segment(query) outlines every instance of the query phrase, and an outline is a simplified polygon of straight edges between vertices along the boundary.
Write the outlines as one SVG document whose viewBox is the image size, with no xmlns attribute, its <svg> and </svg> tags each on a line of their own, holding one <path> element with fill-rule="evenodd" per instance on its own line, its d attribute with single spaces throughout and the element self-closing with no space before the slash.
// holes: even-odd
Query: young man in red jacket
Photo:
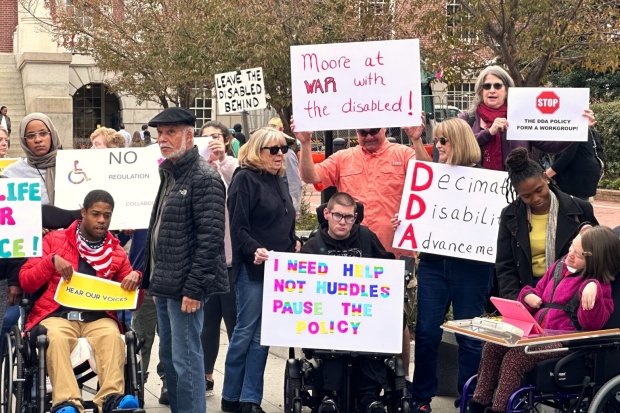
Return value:
<svg viewBox="0 0 620 413">
<path fill-rule="evenodd" d="M 101 190 L 93 190 L 86 195 L 81 212 L 82 220 L 76 220 L 69 228 L 48 233 L 43 240 L 43 257 L 29 258 L 21 269 L 19 276 L 21 286 L 25 293 L 35 293 L 43 288 L 43 293 L 35 302 L 26 322 L 26 332 L 38 324 L 46 328 L 49 344 L 47 351 L 47 369 L 52 385 L 52 413 L 82 413 L 81 393 L 71 366 L 70 354 L 80 337 L 86 337 L 92 348 L 98 370 L 99 389 L 93 400 L 99 411 L 105 413 L 117 408 L 139 408 L 137 399 L 131 395 L 124 396 L 124 374 L 125 352 L 115 311 L 84 311 L 62 306 L 53 299 L 61 277 L 69 281 L 74 271 L 93 276 L 120 282 L 123 289 L 134 290 L 139 286 L 141 274 L 132 270 L 127 255 L 117 240 L 108 230 L 114 206 L 114 200 L 108 192 Z"/>
</svg>

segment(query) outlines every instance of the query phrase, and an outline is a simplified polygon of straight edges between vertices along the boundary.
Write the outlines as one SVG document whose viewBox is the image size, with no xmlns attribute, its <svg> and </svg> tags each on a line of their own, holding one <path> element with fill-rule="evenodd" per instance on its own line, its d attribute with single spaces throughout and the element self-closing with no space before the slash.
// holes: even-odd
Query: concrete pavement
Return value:
<svg viewBox="0 0 620 413">
<path fill-rule="evenodd" d="M 265 381 L 264 396 L 262 407 L 266 413 L 283 413 L 283 391 L 285 360 L 288 356 L 288 348 L 271 347 L 265 372 Z M 156 372 L 156 367 L 158 360 L 158 339 L 157 336 L 152 350 L 149 368 L 149 380 L 145 387 L 145 411 L 156 413 L 166 413 L 170 411 L 168 407 L 158 403 L 161 386 L 161 382 Z M 223 328 L 220 334 L 220 350 L 214 371 L 215 389 L 215 395 L 207 398 L 207 412 L 221 412 L 220 404 L 226 352 L 228 347 L 228 338 Z M 453 407 L 453 398 L 439 397 L 433 401 L 432 406 L 434 412 L 443 413 L 453 413 L 459 411 Z M 412 363 L 409 371 L 413 371 Z"/>
</svg>

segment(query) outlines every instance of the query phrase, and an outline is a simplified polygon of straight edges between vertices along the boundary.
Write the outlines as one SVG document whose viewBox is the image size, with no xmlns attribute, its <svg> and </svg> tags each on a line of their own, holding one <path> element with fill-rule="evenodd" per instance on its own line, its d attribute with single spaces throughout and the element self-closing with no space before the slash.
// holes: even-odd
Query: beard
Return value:
<svg viewBox="0 0 620 413">
<path fill-rule="evenodd" d="M 183 139 L 179 148 L 166 155 L 161 155 L 166 159 L 177 159 L 181 157 L 187 150 L 187 144 L 185 139 Z"/>
</svg>

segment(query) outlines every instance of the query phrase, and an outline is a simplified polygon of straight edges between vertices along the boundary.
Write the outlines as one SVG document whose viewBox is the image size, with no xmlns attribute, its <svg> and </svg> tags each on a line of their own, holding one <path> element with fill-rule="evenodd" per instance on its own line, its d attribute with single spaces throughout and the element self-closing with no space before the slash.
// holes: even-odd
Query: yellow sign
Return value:
<svg viewBox="0 0 620 413">
<path fill-rule="evenodd" d="M 4 169 L 5 169 L 12 164 L 20 160 L 19 158 L 3 158 L 1 159 L 0 160 L 0 175 L 3 173 Z"/>
<path fill-rule="evenodd" d="M 120 283 L 97 277 L 74 272 L 68 284 L 63 278 L 59 283 L 54 297 L 55 301 L 64 306 L 72 308 L 87 310 L 114 310 L 135 309 L 137 305 L 138 294 L 138 290 L 129 291 L 121 288 Z"/>
</svg>

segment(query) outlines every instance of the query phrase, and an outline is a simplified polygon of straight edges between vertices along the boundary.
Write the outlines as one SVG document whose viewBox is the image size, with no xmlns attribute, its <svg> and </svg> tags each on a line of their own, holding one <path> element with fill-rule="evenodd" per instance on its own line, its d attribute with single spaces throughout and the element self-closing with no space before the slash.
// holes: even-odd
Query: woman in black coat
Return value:
<svg viewBox="0 0 620 413">
<path fill-rule="evenodd" d="M 541 165 L 531 159 L 526 148 L 517 148 L 510 153 L 506 160 L 506 165 L 511 183 L 518 196 L 515 200 L 502 211 L 497 245 L 496 270 L 500 297 L 515 299 L 524 285 L 535 285 L 550 264 L 567 253 L 571 242 L 584 224 L 598 225 L 591 204 L 566 194 L 556 187 L 550 184 Z"/>
</svg>

